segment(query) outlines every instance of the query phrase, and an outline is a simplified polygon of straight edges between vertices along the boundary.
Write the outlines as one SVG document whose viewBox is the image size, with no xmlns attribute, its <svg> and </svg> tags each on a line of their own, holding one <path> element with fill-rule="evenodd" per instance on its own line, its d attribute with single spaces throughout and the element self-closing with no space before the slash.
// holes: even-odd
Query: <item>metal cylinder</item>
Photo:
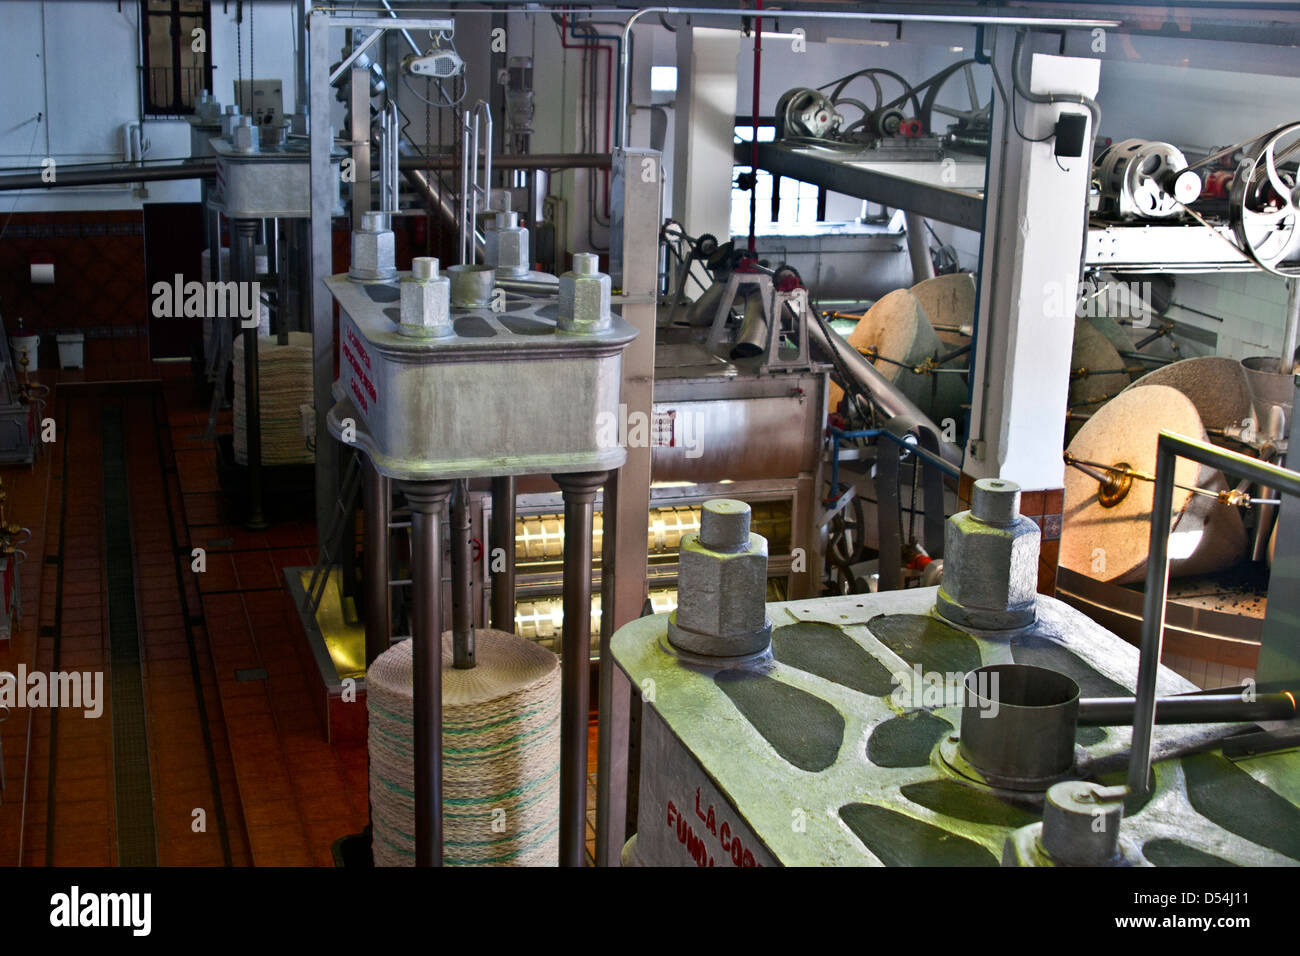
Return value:
<svg viewBox="0 0 1300 956">
<path fill-rule="evenodd" d="M 1075 727 L 1079 706 L 1079 687 L 1075 681 L 1063 674 L 1043 668 L 1016 664 L 1004 664 L 981 667 L 966 675 L 964 699 L 961 714 L 959 752 L 964 759 L 996 785 L 1017 789 L 1038 789 L 1069 772 L 1074 762 Z"/>
<path fill-rule="evenodd" d="M 1071 866 L 1096 866 L 1115 861 L 1119 853 L 1119 833 L 1123 810 L 1124 787 L 1105 788 L 1095 783 L 1071 780 L 1058 783 L 1049 788 L 1046 795 L 1041 842 L 1044 849 L 1056 864 Z"/>
<path fill-rule="evenodd" d="M 495 283 L 495 267 L 488 265 L 470 265 L 462 264 L 448 267 L 446 273 L 451 283 L 451 304 L 453 308 L 485 308 L 490 305 Z"/>
<path fill-rule="evenodd" d="M 731 359 L 750 358 L 763 354 L 767 348 L 769 329 L 767 310 L 761 290 L 755 289 L 745 296 L 742 325 L 730 354 Z"/>
<path fill-rule="evenodd" d="M 237 317 L 235 321 L 243 325 L 244 345 L 244 408 L 249 505 L 245 525 L 249 530 L 263 530 L 269 526 L 263 514 L 261 426 L 259 379 L 259 349 L 260 295 L 252 295 L 253 315 L 247 318 Z M 256 241 L 259 223 L 254 219 L 235 220 L 235 247 L 232 257 L 236 282 L 256 289 Z"/>
<path fill-rule="evenodd" d="M 442 866 L 442 717 L 441 696 L 442 566 L 441 520 L 453 485 L 449 482 L 418 482 L 404 485 L 403 491 L 411 509 L 411 532 L 412 618 L 415 840 L 416 866 Z"/>
<path fill-rule="evenodd" d="M 561 752 L 560 865 L 565 866 L 583 866 L 586 816 L 587 757 L 590 671 L 592 540 L 595 495 L 607 472 L 557 475 L 553 477 L 562 490 L 564 504 L 563 613 L 561 652 L 562 683 Z"/>
<path fill-rule="evenodd" d="M 735 553 L 745 549 L 749 543 L 751 508 L 744 502 L 732 499 L 711 499 L 702 505 L 699 537 L 700 543 L 711 551 Z"/>
<path fill-rule="evenodd" d="M 453 627 L 453 666 L 458 669 L 469 669 L 475 666 L 475 640 L 473 619 L 472 539 L 468 484 L 463 480 L 457 482 L 452 498 L 451 527 L 452 599 Z"/>
<path fill-rule="evenodd" d="M 975 517 L 988 524 L 1000 526 L 1008 526 L 1014 524 L 1019 516 L 1019 506 L 1021 491 L 1018 484 L 1004 479 L 984 478 L 975 481 L 973 488 L 971 502 L 971 512 Z"/>
<path fill-rule="evenodd" d="M 516 479 L 512 476 L 493 478 L 491 484 L 492 506 L 491 535 L 492 551 L 488 557 L 492 578 L 491 616 L 493 629 L 509 633 L 515 633 L 515 614 L 514 610 L 516 557 L 515 550 L 516 520 Z"/>
<path fill-rule="evenodd" d="M 391 510 L 391 480 L 380 474 L 367 459 L 364 463 L 363 567 L 366 662 L 368 666 L 390 646 L 392 636 L 390 590 L 389 531 L 388 527 Z"/>
<path fill-rule="evenodd" d="M 1155 724 L 1207 723 L 1288 720 L 1296 716 L 1296 700 L 1290 693 L 1259 693 L 1248 699 L 1241 694 L 1194 694 L 1156 699 Z M 1132 725 L 1137 700 L 1132 697 L 1118 698 L 1090 698 L 1079 701 L 1078 726 L 1111 726 Z"/>
</svg>

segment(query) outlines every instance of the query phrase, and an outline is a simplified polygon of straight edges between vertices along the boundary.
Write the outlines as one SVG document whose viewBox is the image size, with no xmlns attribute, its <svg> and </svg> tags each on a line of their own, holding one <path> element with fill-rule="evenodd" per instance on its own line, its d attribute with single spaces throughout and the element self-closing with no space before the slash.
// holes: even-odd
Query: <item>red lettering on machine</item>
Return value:
<svg viewBox="0 0 1300 956">
<path fill-rule="evenodd" d="M 714 858 L 709 852 L 703 835 L 706 831 L 716 839 L 722 851 L 724 864 L 728 858 L 735 867 L 753 867 L 762 866 L 756 861 L 751 849 L 744 846 L 741 837 L 733 832 L 730 825 L 724 818 L 719 825 L 720 816 L 711 802 L 706 811 L 701 809 L 699 787 L 695 793 L 695 814 L 703 827 L 698 834 L 671 800 L 667 806 L 667 826 L 676 836 L 679 842 L 686 846 L 688 855 L 701 867 L 716 865 Z"/>
</svg>

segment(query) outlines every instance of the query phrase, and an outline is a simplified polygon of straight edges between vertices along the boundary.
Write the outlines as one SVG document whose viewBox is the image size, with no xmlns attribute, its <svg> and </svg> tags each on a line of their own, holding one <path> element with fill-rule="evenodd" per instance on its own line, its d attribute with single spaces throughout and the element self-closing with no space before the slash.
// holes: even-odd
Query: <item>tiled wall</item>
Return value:
<svg viewBox="0 0 1300 956">
<path fill-rule="evenodd" d="M 1179 336 L 1178 345 L 1186 357 L 1215 354 L 1236 359 L 1262 355 L 1280 356 L 1288 295 L 1286 283 L 1277 277 L 1264 274 L 1196 274 L 1175 277 L 1174 301 L 1165 318 L 1214 333 L 1217 337 L 1217 348 Z"/>
<path fill-rule="evenodd" d="M 80 330 L 86 333 L 86 359 L 133 359 L 147 355 L 146 311 L 147 303 L 144 256 L 143 217 L 138 210 L 13 214 L 0 235 L 0 311 L 7 334 L 14 335 L 21 316 L 25 333 L 43 335 L 41 365 L 54 364 L 54 332 Z M 50 285 L 32 285 L 29 265 L 32 260 L 54 262 L 55 282 Z"/>
</svg>

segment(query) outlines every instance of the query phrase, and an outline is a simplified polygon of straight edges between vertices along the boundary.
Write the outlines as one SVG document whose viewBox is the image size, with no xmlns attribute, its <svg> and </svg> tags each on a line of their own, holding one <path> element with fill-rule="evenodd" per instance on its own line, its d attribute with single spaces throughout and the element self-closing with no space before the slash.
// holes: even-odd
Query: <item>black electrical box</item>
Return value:
<svg viewBox="0 0 1300 956">
<path fill-rule="evenodd" d="M 1055 127 L 1055 143 L 1054 152 L 1057 157 L 1075 158 L 1081 156 L 1083 151 L 1085 131 L 1087 127 L 1087 114 L 1067 113 L 1060 116 Z"/>
</svg>

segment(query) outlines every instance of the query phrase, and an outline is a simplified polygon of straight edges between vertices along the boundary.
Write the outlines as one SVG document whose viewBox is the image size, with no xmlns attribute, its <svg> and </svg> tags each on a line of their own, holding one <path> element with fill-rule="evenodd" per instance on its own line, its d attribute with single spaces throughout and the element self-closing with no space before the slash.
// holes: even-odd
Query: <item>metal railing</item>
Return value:
<svg viewBox="0 0 1300 956">
<path fill-rule="evenodd" d="M 1128 780 L 1129 793 L 1144 796 L 1149 792 L 1152 742 L 1156 704 L 1156 684 L 1163 642 L 1168 582 L 1169 550 L 1177 460 L 1182 457 L 1238 478 L 1247 478 L 1261 485 L 1300 498 L 1300 473 L 1263 462 L 1248 456 L 1162 430 L 1158 436 L 1149 553 L 1146 574 L 1137 686 Z"/>
</svg>

